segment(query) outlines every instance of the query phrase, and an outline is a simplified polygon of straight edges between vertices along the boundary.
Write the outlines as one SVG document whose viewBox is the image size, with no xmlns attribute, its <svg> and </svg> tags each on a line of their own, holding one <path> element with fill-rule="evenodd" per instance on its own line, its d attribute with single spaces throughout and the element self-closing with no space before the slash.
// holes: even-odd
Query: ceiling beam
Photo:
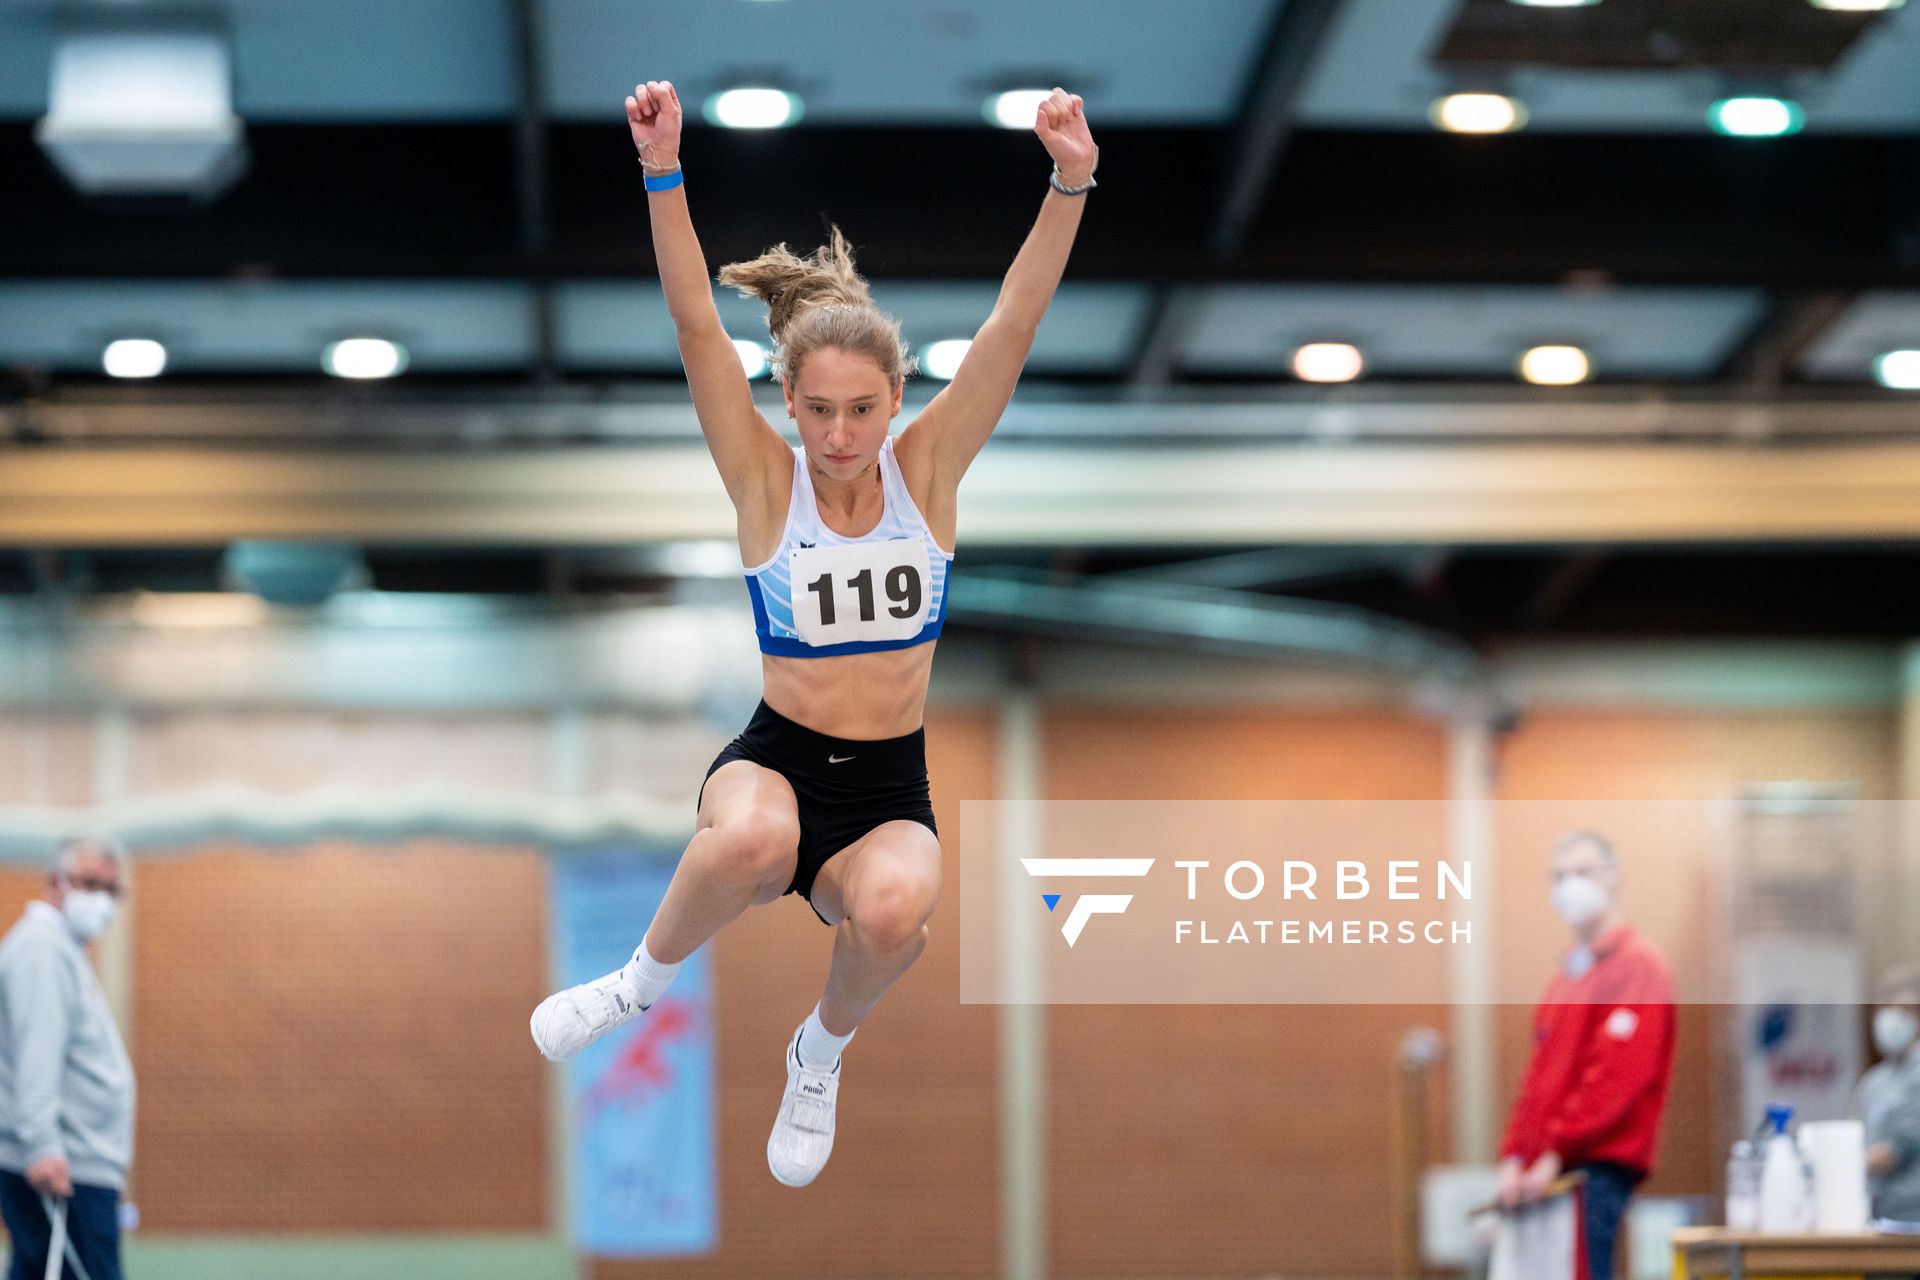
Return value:
<svg viewBox="0 0 1920 1280">
<path fill-rule="evenodd" d="M 1242 98 L 1227 151 L 1228 157 L 1207 241 L 1208 253 L 1219 263 L 1229 262 L 1243 250 L 1255 217 L 1266 198 L 1293 135 L 1299 106 L 1311 67 L 1340 7 L 1340 0 L 1283 0 L 1258 64 Z M 1195 285 L 1166 285 L 1156 293 L 1137 353 L 1129 392 L 1146 395 L 1171 384 L 1178 373 L 1179 359 L 1200 313 L 1203 290 Z"/>
<path fill-rule="evenodd" d="M 1209 238 L 1209 249 L 1219 259 L 1230 259 L 1244 248 L 1250 227 L 1267 196 L 1295 130 L 1298 113 L 1312 66 L 1341 6 L 1341 0 L 1284 0 L 1261 60 L 1244 99 L 1230 145 L 1224 187 Z"/>
<path fill-rule="evenodd" d="M 1201 315 L 1205 288 L 1196 285 L 1170 284 L 1157 287 L 1150 302 L 1133 363 L 1133 372 L 1126 385 L 1129 397 L 1140 398 L 1156 395 L 1173 384 L 1179 371 L 1180 358 Z"/>
<path fill-rule="evenodd" d="M 1764 398 L 1631 385 L 1554 389 L 1414 383 L 1355 386 L 1334 402 L 1313 389 L 1279 386 L 1174 391 L 1146 403 L 1091 392 L 1054 399 L 1020 398 L 1010 405 L 995 431 L 995 444 L 1075 440 L 1097 445 L 1131 442 L 1186 448 L 1218 442 L 1299 443 L 1674 441 L 1745 443 L 1765 440 L 1920 439 L 1912 399 L 1876 388 Z M 224 393 L 155 386 L 66 392 L 17 404 L 0 403 L 0 439 L 20 440 L 20 456 L 36 445 L 254 444 L 307 449 L 480 448 L 605 444 L 698 443 L 702 438 L 695 414 L 681 392 L 663 386 L 655 398 L 618 400 L 567 394 L 433 392 L 416 386 L 331 388 L 321 397 L 309 390 L 260 388 Z M 783 422 L 777 388 L 762 384 L 756 392 L 771 421 Z M 910 390 L 904 418 L 919 412 L 927 387 Z"/>
<path fill-rule="evenodd" d="M 1358 445 L 1221 444 L 1172 450 L 1151 445 L 1003 444 L 985 452 L 968 477 L 961 507 L 960 541 L 974 546 L 1226 547 L 1293 543 L 1362 545 L 1810 541 L 1920 537 L 1920 442 L 1764 448 L 1602 444 Z M 653 446 L 532 448 L 484 453 L 407 450 L 320 453 L 290 449 L 67 447 L 10 451 L 0 466 L 0 543 L 26 547 L 215 546 L 240 538 L 348 540 L 370 545 L 595 546 L 735 536 L 735 518 L 704 448 L 694 443 Z"/>
<path fill-rule="evenodd" d="M 1847 311 L 1860 294 L 1857 290 L 1796 291 L 1776 296 L 1765 317 L 1754 327 L 1724 363 L 1721 376 L 1754 393 L 1772 393 L 1789 381 L 1803 353 Z"/>
<path fill-rule="evenodd" d="M 1060 583 L 1044 573 L 999 569 L 957 575 L 947 596 L 951 621 L 1035 634 L 1283 660 L 1313 657 L 1355 662 L 1398 674 L 1461 683 L 1478 675 L 1479 661 L 1469 646 L 1443 633 L 1347 605 L 1265 597 L 1246 592 L 1180 583 L 1103 578 Z"/>
<path fill-rule="evenodd" d="M 1175 583 L 1238 591 L 1302 591 L 1363 578 L 1390 576 L 1411 580 L 1426 551 L 1418 548 L 1279 547 L 1264 548 L 1172 562 L 1100 575 L 1103 582 Z"/>
<path fill-rule="evenodd" d="M 550 170 L 542 60 L 544 44 L 541 0 L 513 0 L 516 64 L 518 76 L 514 142 L 516 192 L 520 231 L 520 248 L 530 263 L 546 259 L 552 247 L 549 186 Z M 528 300 L 534 346 L 532 375 L 537 383 L 551 383 L 556 377 L 554 298 L 550 279 L 535 279 Z"/>
</svg>

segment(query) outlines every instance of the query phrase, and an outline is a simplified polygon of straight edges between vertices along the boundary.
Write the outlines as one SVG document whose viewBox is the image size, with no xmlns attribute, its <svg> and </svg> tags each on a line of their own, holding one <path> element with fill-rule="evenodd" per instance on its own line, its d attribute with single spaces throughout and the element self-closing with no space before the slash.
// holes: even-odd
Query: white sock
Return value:
<svg viewBox="0 0 1920 1280">
<path fill-rule="evenodd" d="M 658 961 L 649 953 L 643 940 L 623 972 L 630 991 L 643 1010 L 655 1003 L 664 992 L 680 968 L 680 963 L 666 964 Z"/>
<path fill-rule="evenodd" d="M 820 1021 L 820 1011 L 817 1005 L 802 1026 L 799 1036 L 798 1055 L 803 1065 L 809 1069 L 825 1072 L 833 1069 L 845 1048 L 855 1034 L 851 1031 L 844 1036 L 837 1036 L 828 1031 Z"/>
</svg>

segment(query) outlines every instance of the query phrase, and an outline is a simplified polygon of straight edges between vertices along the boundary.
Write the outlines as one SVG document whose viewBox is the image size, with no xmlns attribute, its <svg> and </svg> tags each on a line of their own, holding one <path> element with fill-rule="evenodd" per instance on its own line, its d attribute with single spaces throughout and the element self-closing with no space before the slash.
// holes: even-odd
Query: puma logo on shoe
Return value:
<svg viewBox="0 0 1920 1280">
<path fill-rule="evenodd" d="M 529 1023 L 533 1039 L 543 1055 L 554 1062 L 567 1059 L 608 1032 L 647 1011 L 650 1005 L 638 1003 L 630 994 L 623 975 L 619 971 L 550 995 L 535 1009 Z"/>
<path fill-rule="evenodd" d="M 825 1092 L 825 1087 L 802 1084 L 802 1091 L 813 1096 L 824 1096 Z"/>
</svg>

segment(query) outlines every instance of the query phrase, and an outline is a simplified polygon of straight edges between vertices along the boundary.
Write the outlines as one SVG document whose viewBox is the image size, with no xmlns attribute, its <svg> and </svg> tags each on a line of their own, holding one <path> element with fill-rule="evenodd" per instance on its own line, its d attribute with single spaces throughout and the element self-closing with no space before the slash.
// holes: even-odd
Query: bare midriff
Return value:
<svg viewBox="0 0 1920 1280">
<path fill-rule="evenodd" d="M 816 732 L 845 739 L 872 740 L 904 736 L 921 727 L 927 695 L 935 640 L 905 648 L 813 658 L 804 658 L 762 654 L 764 700 L 774 711 Z"/>
</svg>

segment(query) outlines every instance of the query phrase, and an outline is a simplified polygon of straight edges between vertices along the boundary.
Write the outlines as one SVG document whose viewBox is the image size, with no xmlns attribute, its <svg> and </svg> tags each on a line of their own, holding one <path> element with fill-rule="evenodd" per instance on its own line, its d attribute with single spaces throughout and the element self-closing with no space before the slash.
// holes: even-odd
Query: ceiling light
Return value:
<svg viewBox="0 0 1920 1280">
<path fill-rule="evenodd" d="M 988 98 L 985 103 L 983 113 L 988 123 L 1010 129 L 1029 129 L 1034 126 L 1039 106 L 1051 96 L 1051 90 L 1022 88 L 999 93 Z"/>
<path fill-rule="evenodd" d="M 1813 7 L 1824 10 L 1846 12 L 1878 12 L 1899 8 L 1906 0 L 1809 0 Z"/>
<path fill-rule="evenodd" d="M 1519 364 L 1520 375 L 1527 381 L 1537 385 L 1572 385 L 1585 381 L 1590 373 L 1589 358 L 1580 347 L 1568 345 L 1544 345 L 1531 348 L 1522 357 Z"/>
<path fill-rule="evenodd" d="M 1798 132 L 1804 122 L 1804 114 L 1799 105 L 1791 101 L 1769 97 L 1734 97 L 1715 102 L 1708 112 L 1708 121 L 1714 131 L 1725 136 L 1748 137 L 1777 137 Z"/>
<path fill-rule="evenodd" d="M 122 338 L 109 343 L 104 350 L 102 360 L 104 371 L 112 377 L 133 379 L 156 377 L 164 370 L 167 356 L 165 347 L 158 341 L 142 338 Z"/>
<path fill-rule="evenodd" d="M 741 361 L 745 375 L 750 380 L 761 376 L 767 372 L 769 363 L 767 350 L 760 343 L 745 339 L 733 339 L 733 345 Z"/>
<path fill-rule="evenodd" d="M 947 339 L 934 342 L 925 347 L 921 354 L 921 367 L 930 377 L 941 380 L 952 380 L 971 347 L 971 339 Z"/>
<path fill-rule="evenodd" d="M 1303 345 L 1293 354 L 1292 365 L 1294 376 L 1303 381 L 1323 383 L 1337 383 L 1351 381 L 1359 376 L 1365 366 L 1361 352 L 1352 344 L 1322 342 Z"/>
<path fill-rule="evenodd" d="M 1920 390 L 1920 350 L 1902 349 L 1887 352 L 1876 357 L 1872 363 L 1875 379 L 1884 387 L 1903 390 Z"/>
<path fill-rule="evenodd" d="M 376 379 L 394 376 L 404 370 L 407 364 L 407 355 L 403 347 L 383 339 L 362 337 L 346 339 L 329 344 L 323 354 L 323 368 L 333 376 L 352 379 Z"/>
<path fill-rule="evenodd" d="M 796 122 L 802 114 L 802 103 L 798 96 L 779 89 L 763 87 L 741 87 L 715 94 L 706 101 L 705 114 L 710 123 L 725 127 L 741 129 L 760 129 L 782 127 Z"/>
<path fill-rule="evenodd" d="M 1510 132 L 1521 128 L 1526 122 L 1526 108 L 1516 100 L 1503 95 L 1488 93 L 1456 93 L 1437 99 L 1430 108 L 1429 115 L 1434 124 L 1446 131 L 1468 134 L 1496 134 Z"/>
<path fill-rule="evenodd" d="M 94 7 L 86 17 L 110 24 L 57 38 L 47 76 L 48 112 L 37 124 L 34 137 L 56 167 L 83 194 L 213 198 L 233 183 L 246 168 L 245 124 L 232 110 L 233 80 L 231 41 L 225 34 L 198 24 L 193 18 L 131 13 L 156 6 L 123 4 Z M 110 8 L 128 12 L 124 20 L 106 13 Z"/>
</svg>

